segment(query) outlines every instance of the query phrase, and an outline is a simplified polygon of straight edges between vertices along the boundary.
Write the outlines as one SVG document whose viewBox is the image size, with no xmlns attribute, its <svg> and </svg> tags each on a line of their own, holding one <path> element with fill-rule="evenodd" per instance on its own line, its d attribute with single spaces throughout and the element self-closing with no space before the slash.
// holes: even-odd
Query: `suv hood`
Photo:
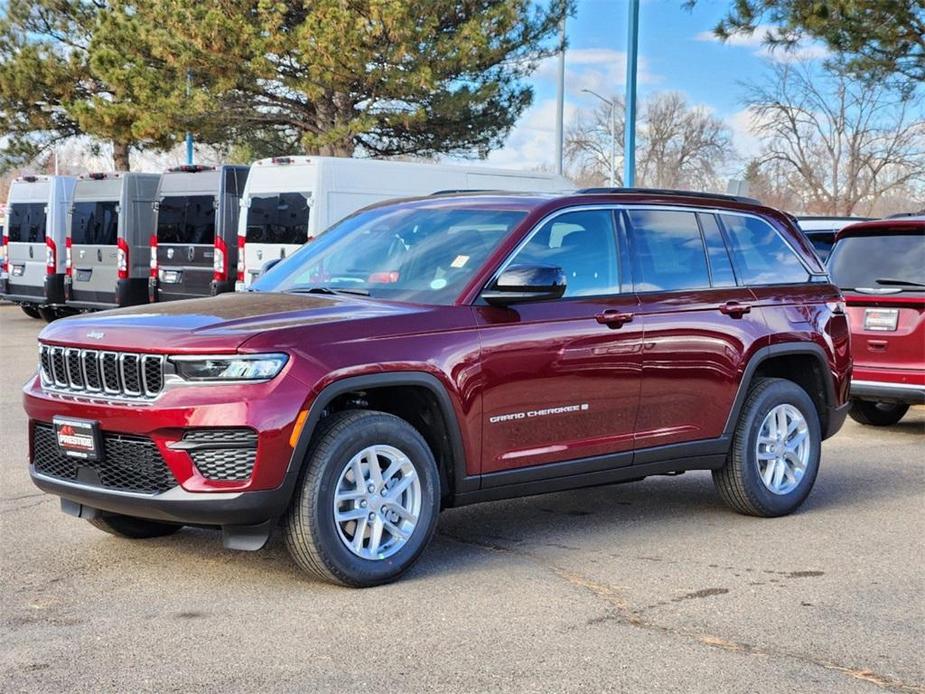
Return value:
<svg viewBox="0 0 925 694">
<path fill-rule="evenodd" d="M 293 327 L 405 315 L 428 311 L 427 307 L 378 301 L 373 299 L 340 295 L 300 294 L 246 292 L 224 294 L 213 297 L 145 305 L 101 312 L 57 320 L 46 327 L 38 337 L 43 342 L 88 348 L 124 351 L 186 353 L 233 353 L 247 340 L 260 333 Z"/>
</svg>

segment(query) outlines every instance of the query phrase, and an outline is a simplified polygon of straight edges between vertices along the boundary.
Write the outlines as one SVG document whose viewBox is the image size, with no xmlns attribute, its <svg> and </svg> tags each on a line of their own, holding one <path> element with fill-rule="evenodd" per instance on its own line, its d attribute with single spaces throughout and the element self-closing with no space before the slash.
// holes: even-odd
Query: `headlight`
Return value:
<svg viewBox="0 0 925 694">
<path fill-rule="evenodd" d="M 176 374 L 185 380 L 192 381 L 253 381 L 270 380 L 279 373 L 288 360 L 288 356 L 284 354 L 257 354 L 253 355 L 232 355 L 227 357 L 217 356 L 213 357 L 185 356 L 171 358 Z"/>
</svg>

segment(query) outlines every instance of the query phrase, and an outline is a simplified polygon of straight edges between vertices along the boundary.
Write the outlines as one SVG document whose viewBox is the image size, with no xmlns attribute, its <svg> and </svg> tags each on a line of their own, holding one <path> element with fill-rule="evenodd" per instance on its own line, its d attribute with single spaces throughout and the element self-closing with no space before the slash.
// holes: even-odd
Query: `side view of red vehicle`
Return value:
<svg viewBox="0 0 925 694">
<path fill-rule="evenodd" d="M 840 231 L 828 262 L 833 281 L 842 289 L 846 300 L 853 345 L 854 369 L 851 387 L 851 417 L 862 424 L 884 426 L 895 424 L 906 414 L 910 405 L 925 404 L 925 216 L 881 219 L 850 225 Z"/>
</svg>

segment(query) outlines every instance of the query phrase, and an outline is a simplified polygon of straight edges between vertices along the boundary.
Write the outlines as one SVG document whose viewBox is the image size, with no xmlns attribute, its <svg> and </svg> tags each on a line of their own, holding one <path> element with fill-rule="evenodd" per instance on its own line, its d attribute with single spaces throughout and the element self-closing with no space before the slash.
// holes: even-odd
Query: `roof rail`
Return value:
<svg viewBox="0 0 925 694">
<path fill-rule="evenodd" d="M 913 212 L 908 212 L 898 213 L 884 217 L 884 219 L 896 219 L 901 218 L 914 217 L 925 216 L 925 209 Z"/>
<path fill-rule="evenodd" d="M 648 188 L 602 187 L 580 189 L 574 192 L 578 194 L 643 194 L 665 196 L 672 196 L 729 201 L 751 204 L 761 204 L 759 200 L 749 197 L 724 194 L 668 189 Z"/>
<path fill-rule="evenodd" d="M 493 189 L 447 189 L 435 191 L 428 195 L 433 196 L 470 193 L 503 193 L 504 191 Z"/>
</svg>

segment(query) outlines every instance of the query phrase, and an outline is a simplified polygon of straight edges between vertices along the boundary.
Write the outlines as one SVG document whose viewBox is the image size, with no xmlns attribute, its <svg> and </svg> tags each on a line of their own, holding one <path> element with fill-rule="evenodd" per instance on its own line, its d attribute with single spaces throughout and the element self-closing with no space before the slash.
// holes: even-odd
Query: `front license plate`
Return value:
<svg viewBox="0 0 925 694">
<path fill-rule="evenodd" d="M 58 447 L 66 456 L 94 461 L 99 459 L 101 447 L 98 422 L 60 417 L 55 416 L 53 420 Z"/>
<path fill-rule="evenodd" d="M 865 330 L 876 331 L 896 331 L 898 322 L 898 309 L 882 309 L 868 308 L 865 312 L 864 326 Z"/>
<path fill-rule="evenodd" d="M 175 284 L 179 282 L 181 276 L 181 272 L 177 271 L 164 271 L 161 278 L 164 283 Z"/>
<path fill-rule="evenodd" d="M 23 275 L 24 271 L 24 265 L 12 265 L 12 276 L 19 277 Z"/>
</svg>

